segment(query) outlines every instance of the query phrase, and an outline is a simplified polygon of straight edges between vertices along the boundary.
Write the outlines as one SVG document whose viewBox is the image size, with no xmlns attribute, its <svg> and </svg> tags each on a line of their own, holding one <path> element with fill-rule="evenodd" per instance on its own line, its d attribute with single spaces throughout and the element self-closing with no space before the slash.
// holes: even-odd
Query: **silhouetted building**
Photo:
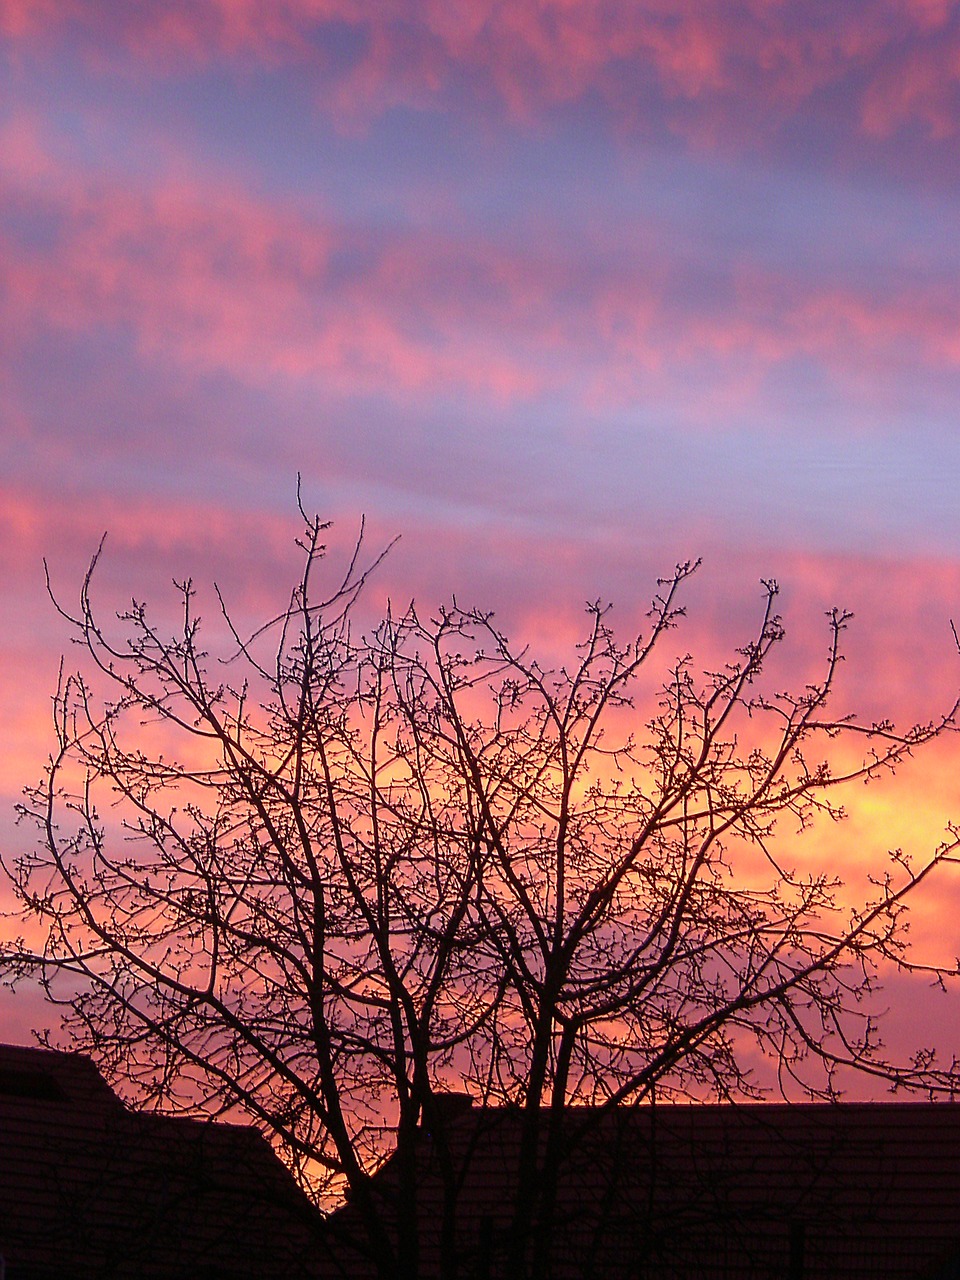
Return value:
<svg viewBox="0 0 960 1280">
<path fill-rule="evenodd" d="M 550 1241 L 551 1280 L 935 1280 L 960 1280 L 960 1104 L 889 1103 L 837 1105 L 650 1106 L 605 1113 L 571 1107 L 564 1113 L 565 1158 L 561 1167 L 556 1218 Z M 279 1280 L 341 1276 L 361 1280 L 371 1276 L 356 1212 L 349 1204 L 324 1222 L 262 1137 L 249 1127 L 127 1111 L 86 1056 L 0 1045 L 0 1245 L 8 1280 L 47 1280 L 74 1275 L 89 1280 Z M 457 1241 L 460 1280 L 510 1280 L 506 1260 L 522 1116 L 513 1107 L 480 1110 L 463 1095 L 448 1095 L 444 1104 L 458 1178 Z M 419 1133 L 421 1280 L 438 1277 L 442 1191 L 434 1140 L 426 1126 Z M 396 1187 L 396 1163 L 388 1159 L 374 1181 L 388 1213 Z"/>
<path fill-rule="evenodd" d="M 86 1056 L 0 1045 L 0 1246 L 8 1280 L 62 1280 L 69 1277 L 124 1280 L 261 1280 L 318 1276 L 316 1246 L 320 1217 L 263 1137 L 250 1127 L 132 1112 L 125 1108 Z"/>
<path fill-rule="evenodd" d="M 865 1104 L 658 1105 L 598 1113 L 570 1107 L 563 1120 L 570 1153 L 562 1166 L 550 1258 L 551 1280 L 899 1280 L 960 1280 L 960 1104 L 882 1102 Z M 455 1094 L 448 1102 L 455 1167 L 464 1170 L 457 1211 L 458 1253 L 462 1280 L 508 1280 L 506 1258 L 520 1130 L 520 1112 L 509 1108 L 480 1111 Z M 438 1276 L 442 1184 L 429 1131 L 420 1130 L 422 1280 Z M 343 1274 L 357 1280 L 372 1273 L 348 1241 L 356 1235 L 355 1212 L 349 1205 L 330 1219 L 330 1229 L 339 1232 Z M 389 1204 L 395 1182 L 394 1164 L 388 1160 L 376 1178 L 384 1202 Z"/>
</svg>

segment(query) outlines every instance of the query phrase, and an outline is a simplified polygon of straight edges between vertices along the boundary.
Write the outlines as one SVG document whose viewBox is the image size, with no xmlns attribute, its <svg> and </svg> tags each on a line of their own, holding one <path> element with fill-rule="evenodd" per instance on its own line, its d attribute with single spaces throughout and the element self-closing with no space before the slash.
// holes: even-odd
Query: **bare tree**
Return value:
<svg viewBox="0 0 960 1280">
<path fill-rule="evenodd" d="M 5 977 L 39 976 L 72 1044 L 90 1048 L 113 1077 L 132 1081 L 143 1104 L 217 1114 L 239 1109 L 251 1116 L 322 1195 L 346 1189 L 380 1276 L 418 1275 L 418 1132 L 428 1124 L 443 1181 L 442 1274 L 457 1274 L 457 1169 L 442 1094 L 466 1089 L 479 1107 L 515 1103 L 522 1115 L 508 1275 L 544 1274 L 569 1102 L 604 1108 L 673 1096 L 752 1097 L 761 1089 L 744 1064 L 756 1049 L 778 1069 L 782 1089 L 834 1097 L 838 1070 L 849 1067 L 928 1093 L 956 1088 L 956 1064 L 889 1061 L 878 1038 L 869 996 L 883 967 L 915 971 L 903 933 L 909 895 L 944 863 L 956 861 L 957 832 L 917 865 L 899 853 L 879 859 L 871 898 L 850 909 L 833 872 L 795 874 L 774 841 L 778 821 L 792 838 L 816 820 L 843 816 L 834 796 L 852 781 L 877 778 L 954 724 L 955 710 L 903 732 L 831 712 L 847 614 L 830 613 L 822 675 L 795 694 L 766 690 L 765 663 L 784 637 L 771 581 L 755 634 L 719 671 L 699 674 L 689 656 L 668 665 L 658 698 L 644 710 L 633 698 L 682 613 L 681 590 L 698 565 L 686 562 L 658 586 L 643 636 L 618 642 L 602 604 L 590 605 L 586 633 L 569 665 L 551 669 L 509 643 L 489 614 L 452 605 L 427 618 L 413 606 L 362 636 L 351 623 L 366 576 L 360 548 L 332 591 L 319 589 L 325 525 L 306 520 L 302 574 L 282 614 L 250 636 L 233 628 L 233 654 L 215 664 L 203 650 L 192 582 L 181 583 L 182 627 L 169 639 L 137 601 L 108 630 L 92 605 L 93 558 L 75 614 L 60 608 L 86 652 L 87 675 L 63 675 L 54 701 L 57 744 L 41 783 L 28 789 L 20 816 L 39 833 L 34 846 L 3 865 L 20 901 L 23 936 L 3 952 Z M 388 1198 L 373 1172 L 389 1150 L 394 1173 Z"/>
</svg>

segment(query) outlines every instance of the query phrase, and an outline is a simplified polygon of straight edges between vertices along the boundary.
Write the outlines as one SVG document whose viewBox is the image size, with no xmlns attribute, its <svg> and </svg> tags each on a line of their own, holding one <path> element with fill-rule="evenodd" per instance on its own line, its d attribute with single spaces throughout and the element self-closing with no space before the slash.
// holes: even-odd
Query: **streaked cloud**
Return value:
<svg viewBox="0 0 960 1280">
<path fill-rule="evenodd" d="M 325 103 L 344 113 L 379 112 L 397 104 L 421 106 L 467 86 L 481 99 L 492 95 L 513 114 L 526 119 L 546 107 L 596 97 L 617 116 L 639 126 L 646 78 L 684 121 L 680 104 L 768 102 L 782 117 L 822 91 L 845 90 L 861 105 L 865 130 L 879 133 L 913 120 L 938 136 L 948 119 L 932 102 L 958 76 L 954 48 L 956 4 L 882 0 L 867 7 L 823 9 L 800 0 L 769 5 L 761 0 L 577 0 L 517 0 L 507 7 L 488 0 L 386 0 L 374 7 L 349 0 L 157 0 L 134 6 L 111 0 L 80 4 L 63 0 L 1 0 L 0 29 L 9 39 L 40 42 L 75 41 L 106 63 L 131 56 L 161 72 L 223 58 L 310 67 L 326 87 Z"/>
<path fill-rule="evenodd" d="M 131 334 L 144 358 L 161 353 L 187 366 L 227 372 L 237 380 L 306 379 L 335 392 L 388 389 L 420 397 L 453 392 L 496 403 L 525 402 L 558 390 L 585 408 L 619 407 L 676 391 L 698 370 L 727 418 L 743 397 L 760 394 L 772 371 L 807 358 L 829 379 L 857 379 L 907 362 L 954 373 L 960 362 L 960 261 L 945 276 L 924 267 L 830 273 L 786 255 L 774 263 L 742 250 L 692 257 L 655 215 L 633 223 L 625 246 L 589 245 L 547 221 L 503 243 L 466 223 L 457 232 L 404 226 L 370 227 L 252 196 L 239 187 L 170 177 L 133 189 L 120 182 L 59 172 L 31 129 L 7 125 L 6 192 L 0 214 L 7 268 L 3 305 L 11 331 L 120 329 Z"/>
</svg>

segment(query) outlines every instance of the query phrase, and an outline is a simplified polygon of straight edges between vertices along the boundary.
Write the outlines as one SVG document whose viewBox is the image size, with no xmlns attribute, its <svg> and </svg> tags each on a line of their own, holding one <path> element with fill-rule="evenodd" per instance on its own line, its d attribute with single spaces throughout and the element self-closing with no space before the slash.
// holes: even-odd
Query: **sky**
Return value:
<svg viewBox="0 0 960 1280">
<path fill-rule="evenodd" d="M 841 708 L 912 724 L 953 701 L 960 665 L 949 623 L 960 611 L 960 3 L 924 0 L 376 0 L 0 0 L 0 709 L 0 841 L 9 852 L 28 836 L 13 825 L 13 804 L 51 750 L 50 697 L 69 637 L 44 592 L 43 557 L 57 592 L 69 602 L 104 530 L 109 535 L 97 585 L 105 612 L 136 595 L 169 609 L 173 577 L 221 584 L 239 617 L 265 617 L 295 568 L 297 473 L 307 505 L 333 520 L 332 546 L 349 546 L 363 516 L 372 549 L 401 536 L 373 584 L 373 602 L 459 598 L 494 610 L 512 635 L 556 653 L 577 637 L 585 599 L 610 598 L 625 629 L 642 617 L 658 576 L 688 557 L 704 557 L 689 595 L 688 646 L 705 660 L 746 640 L 762 606 L 761 576 L 778 578 L 787 633 L 786 684 L 815 670 L 828 642 L 823 611 L 837 604 L 853 610 Z M 853 798 L 851 823 L 797 857 L 855 863 L 900 843 L 922 854 L 960 813 L 956 744 L 943 741 L 884 792 Z M 918 948 L 960 953 L 960 880 L 928 899 L 914 926 Z M 893 987 L 897 1043 L 957 1025 L 956 1006 Z M 50 1017 L 26 997 L 0 1001 L 6 1039 L 22 1039 Z"/>
</svg>

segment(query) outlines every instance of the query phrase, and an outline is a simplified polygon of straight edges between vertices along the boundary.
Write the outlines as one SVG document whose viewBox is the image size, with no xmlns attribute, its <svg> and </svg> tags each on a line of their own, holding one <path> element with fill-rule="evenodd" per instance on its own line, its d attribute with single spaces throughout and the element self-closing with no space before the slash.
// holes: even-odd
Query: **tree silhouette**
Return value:
<svg viewBox="0 0 960 1280">
<path fill-rule="evenodd" d="M 457 1168 L 444 1094 L 466 1089 L 478 1107 L 516 1104 L 523 1119 L 513 1186 L 510 1275 L 542 1273 L 565 1147 L 564 1108 L 573 1101 L 600 1109 L 677 1096 L 755 1097 L 761 1088 L 746 1065 L 759 1054 L 775 1064 L 783 1090 L 833 1097 L 839 1069 L 852 1067 L 909 1088 L 953 1090 L 957 1071 L 924 1054 L 902 1064 L 885 1057 L 868 997 L 884 965 L 911 972 L 903 916 L 912 890 L 956 854 L 956 832 L 918 865 L 896 852 L 875 870 L 872 899 L 845 906 L 833 871 L 794 873 L 774 841 L 778 821 L 792 833 L 843 814 L 833 796 L 851 781 L 877 778 L 954 724 L 955 711 L 904 732 L 830 711 L 847 614 L 830 613 L 823 674 L 796 694 L 765 690 L 764 665 L 784 637 L 771 581 L 755 635 L 720 670 L 699 674 L 689 656 L 668 665 L 658 696 L 644 711 L 633 699 L 682 614 L 681 589 L 698 565 L 686 562 L 659 585 L 642 636 L 618 642 L 602 604 L 589 606 L 587 630 L 569 665 L 551 669 L 508 642 L 490 614 L 452 604 L 427 618 L 414 605 L 363 635 L 352 622 L 366 578 L 360 540 L 344 577 L 325 593 L 319 585 L 325 524 L 305 517 L 302 573 L 283 612 L 250 637 L 231 624 L 234 649 L 218 664 L 203 649 L 192 583 L 181 583 L 182 627 L 169 639 L 136 601 L 108 631 L 92 604 L 93 558 L 75 615 L 61 608 L 86 652 L 87 675 L 63 675 L 54 701 L 57 745 L 41 783 L 27 790 L 20 815 L 39 832 L 35 846 L 4 864 L 21 906 L 23 937 L 3 953 L 5 978 L 37 977 L 62 1012 L 70 1044 L 90 1049 L 113 1077 L 132 1081 L 144 1105 L 250 1115 L 322 1197 L 345 1191 L 380 1276 L 415 1277 L 418 1266 L 418 1133 L 428 1126 L 444 1190 L 441 1230 L 443 1274 L 457 1273 Z M 386 1152 L 393 1153 L 389 1183 L 371 1177 Z"/>
</svg>

